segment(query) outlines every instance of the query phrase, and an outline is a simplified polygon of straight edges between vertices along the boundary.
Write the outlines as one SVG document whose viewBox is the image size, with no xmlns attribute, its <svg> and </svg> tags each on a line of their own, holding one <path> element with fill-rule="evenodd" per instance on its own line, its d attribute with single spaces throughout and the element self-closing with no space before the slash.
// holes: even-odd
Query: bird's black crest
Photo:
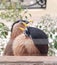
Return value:
<svg viewBox="0 0 57 65">
<path fill-rule="evenodd" d="M 17 21 L 13 23 L 11 30 L 12 33 L 13 27 L 16 23 L 22 22 L 25 22 L 27 24 L 30 22 L 26 20 L 17 20 Z"/>
</svg>

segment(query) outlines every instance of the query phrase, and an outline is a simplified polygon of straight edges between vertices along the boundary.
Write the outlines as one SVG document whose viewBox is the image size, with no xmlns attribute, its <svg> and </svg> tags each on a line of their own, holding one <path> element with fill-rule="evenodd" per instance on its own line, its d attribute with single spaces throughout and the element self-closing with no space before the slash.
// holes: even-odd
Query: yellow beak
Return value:
<svg viewBox="0 0 57 65">
<path fill-rule="evenodd" d="M 24 22 L 22 22 L 25 27 L 26 27 L 28 26 L 29 25 Z"/>
<path fill-rule="evenodd" d="M 22 31 L 26 30 L 24 28 L 20 27 L 18 28 Z"/>
</svg>

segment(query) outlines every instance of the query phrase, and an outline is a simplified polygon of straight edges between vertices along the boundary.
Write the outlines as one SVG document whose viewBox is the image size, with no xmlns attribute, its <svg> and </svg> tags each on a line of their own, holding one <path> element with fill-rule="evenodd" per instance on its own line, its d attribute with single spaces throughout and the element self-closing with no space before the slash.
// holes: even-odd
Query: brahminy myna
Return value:
<svg viewBox="0 0 57 65">
<path fill-rule="evenodd" d="M 14 39 L 24 31 L 22 30 L 20 30 L 19 27 L 21 27 L 25 29 L 27 25 L 29 22 L 30 21 L 23 20 L 19 20 L 14 23 L 13 24 L 11 30 L 11 34 L 9 42 L 8 42 L 4 51 L 4 54 L 3 55 L 9 56 L 13 56 L 12 45 Z"/>
<path fill-rule="evenodd" d="M 34 27 L 28 27 L 24 30 L 24 29 L 19 28 L 22 30 L 23 30 L 25 31 L 20 35 L 16 37 L 14 41 L 13 40 L 13 44 L 12 47 L 14 56 L 47 56 L 48 52 L 48 37 L 46 33 L 39 29 Z"/>
</svg>

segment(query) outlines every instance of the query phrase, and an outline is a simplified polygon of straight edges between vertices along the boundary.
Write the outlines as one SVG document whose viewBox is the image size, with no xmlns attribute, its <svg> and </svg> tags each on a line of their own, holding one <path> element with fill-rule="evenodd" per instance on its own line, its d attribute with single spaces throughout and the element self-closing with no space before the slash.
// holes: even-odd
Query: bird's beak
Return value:
<svg viewBox="0 0 57 65">
<path fill-rule="evenodd" d="M 26 30 L 24 28 L 20 27 L 18 28 L 22 31 Z"/>
<path fill-rule="evenodd" d="M 29 25 L 24 22 L 21 23 L 26 27 Z"/>
</svg>

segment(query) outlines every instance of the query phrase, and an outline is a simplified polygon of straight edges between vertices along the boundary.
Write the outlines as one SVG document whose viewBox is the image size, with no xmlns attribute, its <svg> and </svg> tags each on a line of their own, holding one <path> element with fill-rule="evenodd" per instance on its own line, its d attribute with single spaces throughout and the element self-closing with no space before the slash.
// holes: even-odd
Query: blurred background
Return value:
<svg viewBox="0 0 57 65">
<path fill-rule="evenodd" d="M 14 21 L 15 23 L 16 20 L 23 19 L 28 20 L 32 20 L 33 22 L 34 23 L 30 23 L 30 25 L 41 29 L 45 32 L 46 32 L 47 36 L 48 34 L 49 43 L 49 47 L 48 56 L 57 56 L 57 1 L 55 0 L 0 0 L 0 54 L 2 57 L 5 46 L 6 48 L 7 43 L 9 40 L 11 32 L 11 27 Z"/>
</svg>

